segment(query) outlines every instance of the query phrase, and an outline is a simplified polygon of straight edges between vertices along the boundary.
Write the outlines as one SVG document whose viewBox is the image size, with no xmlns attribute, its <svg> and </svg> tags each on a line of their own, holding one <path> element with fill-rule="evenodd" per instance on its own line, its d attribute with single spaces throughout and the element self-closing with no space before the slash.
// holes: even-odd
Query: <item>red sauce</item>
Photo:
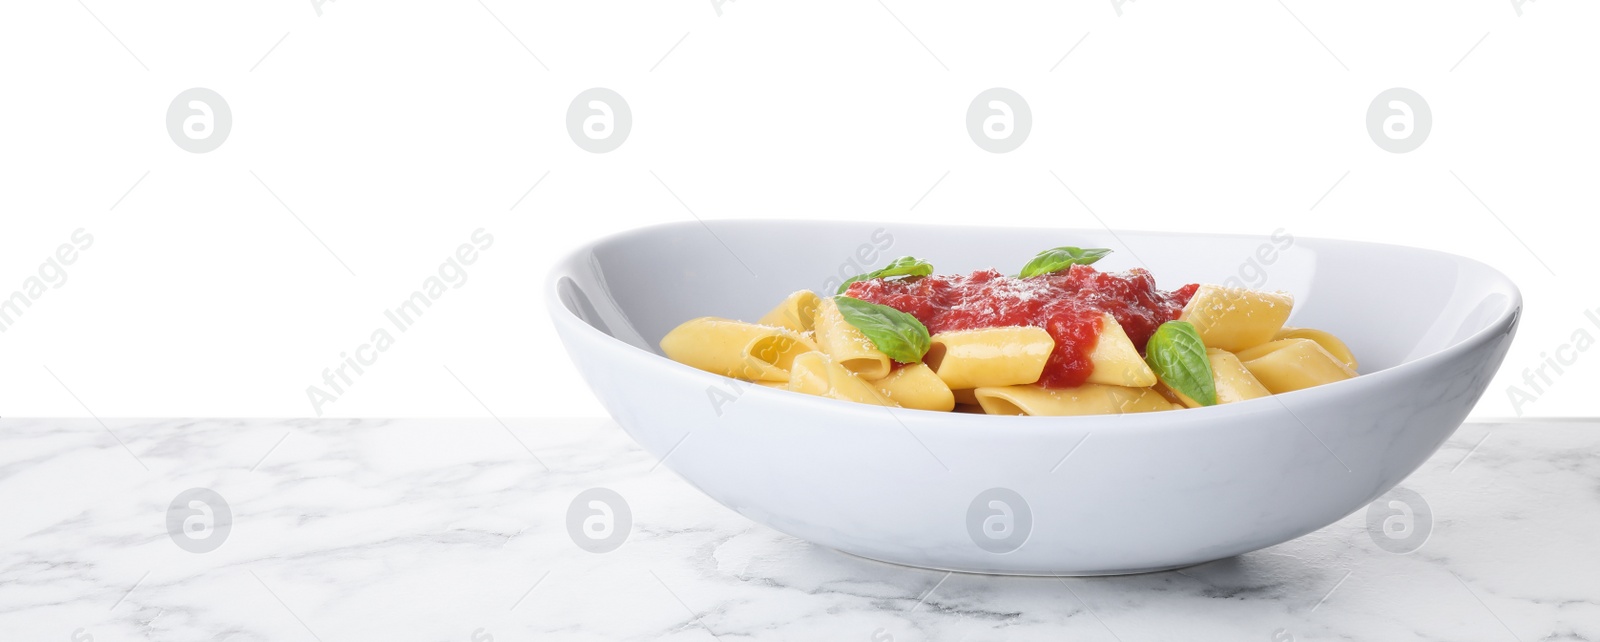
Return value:
<svg viewBox="0 0 1600 642">
<path fill-rule="evenodd" d="M 1148 271 L 1136 268 L 1124 273 L 1102 273 L 1089 266 L 1074 265 L 1067 271 L 1021 279 L 1004 275 L 993 269 L 966 274 L 859 281 L 850 285 L 847 296 L 895 308 L 918 318 L 932 333 L 1005 326 L 1033 326 L 1045 329 L 1056 343 L 1039 382 L 1047 389 L 1080 386 L 1093 371 L 1088 356 L 1097 342 L 1101 312 L 1112 314 L 1140 352 L 1160 324 L 1177 319 L 1199 285 L 1191 283 L 1171 292 L 1158 290 Z"/>
</svg>

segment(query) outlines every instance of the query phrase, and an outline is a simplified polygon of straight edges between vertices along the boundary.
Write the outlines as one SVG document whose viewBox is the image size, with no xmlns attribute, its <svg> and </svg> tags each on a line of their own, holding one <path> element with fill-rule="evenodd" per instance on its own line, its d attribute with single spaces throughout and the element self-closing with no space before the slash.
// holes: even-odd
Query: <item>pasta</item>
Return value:
<svg viewBox="0 0 1600 642">
<path fill-rule="evenodd" d="M 923 360 L 949 388 L 975 388 L 983 386 L 1005 386 L 1038 381 L 1055 343 L 1046 331 L 1037 327 L 1011 326 L 941 333 L 931 336 L 932 346 Z"/>
<path fill-rule="evenodd" d="M 1353 370 L 1359 367 L 1357 362 L 1350 350 L 1345 344 L 1331 333 L 1321 330 L 1306 328 L 1285 327 L 1272 338 L 1275 340 L 1295 338 L 1309 339 L 1314 341 L 1325 350 L 1346 366 Z"/>
<path fill-rule="evenodd" d="M 793 361 L 798 355 L 818 349 L 813 342 L 790 330 L 711 317 L 701 317 L 680 325 L 661 340 L 662 351 L 670 358 L 706 371 L 751 381 L 788 381 Z"/>
<path fill-rule="evenodd" d="M 891 374 L 872 383 L 889 399 L 901 406 L 911 408 L 940 411 L 951 411 L 954 407 L 956 399 L 950 387 L 925 363 L 918 363 L 895 369 Z"/>
<path fill-rule="evenodd" d="M 1206 353 L 1214 375 L 1214 380 L 1219 404 L 1232 403 L 1266 396 L 1272 393 L 1245 368 L 1236 355 L 1216 348 L 1209 348 Z M 1171 391 L 1175 398 L 1183 405 L 1190 408 L 1199 407 L 1199 403 L 1180 392 Z"/>
<path fill-rule="evenodd" d="M 1093 366 L 1086 383 L 1134 387 L 1149 387 L 1157 384 L 1158 378 L 1142 358 L 1138 350 L 1112 315 L 1103 313 L 1099 333 L 1095 346 L 1088 354 Z"/>
<path fill-rule="evenodd" d="M 805 353 L 796 358 L 794 364 L 794 375 L 789 382 L 788 390 L 801 393 L 863 403 L 890 406 L 898 406 L 870 383 L 860 378 L 831 359 L 828 355 L 815 351 Z"/>
<path fill-rule="evenodd" d="M 815 320 L 820 300 L 816 294 L 808 290 L 801 290 L 793 293 L 759 320 L 757 324 L 786 328 L 802 334 L 812 332 L 815 326 Z"/>
<path fill-rule="evenodd" d="M 1272 339 L 1282 327 L 1292 309 L 1293 299 L 1288 294 L 1259 292 L 1240 288 L 1232 288 L 1210 285 L 1201 285 L 1178 319 L 1192 323 L 1206 346 L 1234 352 L 1264 343 Z"/>
<path fill-rule="evenodd" d="M 1087 384 L 1074 388 L 1052 390 L 1031 384 L 1014 386 L 977 388 L 974 392 L 977 400 L 987 414 L 1006 415 L 1059 416 L 1148 412 L 1174 409 L 1174 405 L 1149 387 L 1135 388 L 1098 384 Z"/>
<path fill-rule="evenodd" d="M 816 342 L 820 349 L 830 355 L 844 368 L 867 379 L 879 379 L 889 375 L 891 360 L 886 354 L 874 347 L 873 343 L 859 330 L 845 321 L 836 304 L 830 299 L 825 299 L 820 302 L 815 320 Z"/>
<path fill-rule="evenodd" d="M 1297 390 L 1354 377 L 1357 372 L 1342 363 L 1311 339 L 1282 339 L 1251 348 L 1237 355 L 1244 367 L 1270 391 L 1275 394 Z"/>
<path fill-rule="evenodd" d="M 1040 252 L 1015 277 L 984 269 L 965 275 L 937 275 L 925 260 L 902 256 L 880 270 L 848 279 L 835 297 L 803 290 L 790 293 L 755 324 L 706 316 L 690 320 L 667 333 L 659 342 L 663 355 L 694 368 L 786 391 L 897 409 L 1030 416 L 1069 416 L 1155 412 L 1243 402 L 1357 377 L 1358 362 L 1349 346 L 1328 331 L 1287 325 L 1295 302 L 1289 294 L 1193 283 L 1171 291 L 1159 290 L 1147 271 L 1101 272 L 1090 266 L 1111 250 L 1062 247 Z"/>
</svg>

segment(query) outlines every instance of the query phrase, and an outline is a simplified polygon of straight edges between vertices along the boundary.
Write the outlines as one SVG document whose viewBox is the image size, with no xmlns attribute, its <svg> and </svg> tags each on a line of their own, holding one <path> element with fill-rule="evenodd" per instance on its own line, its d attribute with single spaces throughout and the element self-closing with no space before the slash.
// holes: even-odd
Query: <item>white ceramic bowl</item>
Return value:
<svg viewBox="0 0 1600 642">
<path fill-rule="evenodd" d="M 1504 275 L 1478 262 L 1443 253 L 1388 245 L 1314 239 L 1079 230 L 960 227 L 850 222 L 716 221 L 665 225 L 619 234 L 588 245 L 559 261 L 546 292 L 555 326 L 582 375 L 611 414 L 638 443 L 712 498 L 757 522 L 803 539 L 869 558 L 929 568 L 1005 574 L 1116 574 L 1181 567 L 1261 549 L 1319 529 L 1364 506 L 1409 475 L 1451 435 L 1483 392 L 1512 342 L 1521 306 L 1520 292 Z M 1290 324 L 1330 330 L 1345 340 L 1361 362 L 1362 377 L 1244 403 L 1170 412 L 1092 417 L 1004 417 L 883 409 L 744 384 L 672 362 L 659 354 L 658 339 L 683 320 L 708 315 L 754 320 L 795 289 L 830 290 L 838 279 L 904 254 L 927 258 L 944 274 L 993 267 L 1012 273 L 1042 248 L 1070 245 L 1116 249 L 1097 269 L 1149 268 L 1166 290 L 1191 282 L 1240 282 L 1293 292 L 1297 302 Z"/>
</svg>

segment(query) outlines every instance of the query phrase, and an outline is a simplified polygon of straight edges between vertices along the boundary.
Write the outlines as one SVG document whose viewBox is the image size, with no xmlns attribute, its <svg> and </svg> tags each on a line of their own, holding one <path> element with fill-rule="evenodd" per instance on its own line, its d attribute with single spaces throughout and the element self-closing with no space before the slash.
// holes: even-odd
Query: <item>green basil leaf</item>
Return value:
<svg viewBox="0 0 1600 642">
<path fill-rule="evenodd" d="M 844 320 L 859 330 L 881 351 L 901 364 L 919 362 L 931 345 L 930 335 L 926 327 L 913 316 L 893 308 L 845 296 L 835 296 L 834 300 Z"/>
<path fill-rule="evenodd" d="M 1218 403 L 1213 371 L 1203 343 L 1191 322 L 1171 321 L 1161 325 L 1148 341 L 1145 360 L 1162 382 L 1175 391 L 1180 392 L 1204 406 L 1210 406 Z"/>
<path fill-rule="evenodd" d="M 857 275 L 846 280 L 839 286 L 836 294 L 843 294 L 852 283 L 863 280 L 900 276 L 927 276 L 933 274 L 933 268 L 932 264 L 924 260 L 909 256 L 905 256 L 894 260 L 883 268 L 864 274 Z"/>
<path fill-rule="evenodd" d="M 1084 249 L 1068 246 L 1064 246 L 1046 250 L 1041 252 L 1025 265 L 1019 274 L 1019 278 L 1026 278 L 1042 274 L 1048 274 L 1066 269 L 1073 265 L 1090 265 L 1111 253 L 1111 249 L 1099 248 Z"/>
</svg>

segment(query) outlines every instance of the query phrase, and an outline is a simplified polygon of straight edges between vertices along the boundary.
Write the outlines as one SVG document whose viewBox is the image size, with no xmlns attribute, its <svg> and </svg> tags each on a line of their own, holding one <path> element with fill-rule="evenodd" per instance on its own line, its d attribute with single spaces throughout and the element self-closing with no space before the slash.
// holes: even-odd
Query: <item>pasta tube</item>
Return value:
<svg viewBox="0 0 1600 642">
<path fill-rule="evenodd" d="M 1179 320 L 1192 323 L 1203 343 L 1208 347 L 1236 352 L 1268 342 L 1279 332 L 1292 310 L 1293 300 L 1289 294 L 1263 292 L 1212 285 L 1201 285 L 1181 313 Z"/>
<path fill-rule="evenodd" d="M 865 335 L 845 320 L 832 299 L 820 299 L 815 320 L 816 342 L 819 348 L 845 369 L 869 380 L 881 379 L 889 374 L 891 367 L 891 359 L 877 348 Z"/>
<path fill-rule="evenodd" d="M 1310 339 L 1314 341 L 1338 360 L 1351 369 L 1356 371 L 1359 367 L 1358 363 L 1346 344 L 1331 333 L 1321 330 L 1306 328 L 1283 327 L 1272 339 L 1276 340 L 1294 338 Z"/>
<path fill-rule="evenodd" d="M 1009 326 L 938 333 L 932 336 L 930 349 L 923 360 L 952 389 L 1006 386 L 1038 382 L 1055 342 L 1044 329 L 1030 326 Z"/>
<path fill-rule="evenodd" d="M 1256 379 L 1242 364 L 1237 356 L 1230 352 L 1208 347 L 1207 354 L 1213 373 L 1218 404 L 1231 403 L 1267 396 L 1272 393 Z M 1180 392 L 1169 389 L 1170 393 L 1183 405 L 1190 408 L 1201 407 L 1199 403 Z"/>
<path fill-rule="evenodd" d="M 1101 326 L 1094 349 L 1088 355 L 1093 367 L 1085 382 L 1130 387 L 1149 387 L 1155 385 L 1158 379 L 1120 325 L 1112 315 L 1103 313 Z"/>
<path fill-rule="evenodd" d="M 681 363 L 716 374 L 753 381 L 787 382 L 790 378 L 790 370 L 796 357 L 805 352 L 816 350 L 815 344 L 791 330 L 711 317 L 702 317 L 683 323 L 671 331 L 661 340 L 660 347 L 666 356 Z"/>
<path fill-rule="evenodd" d="M 862 403 L 898 407 L 897 403 L 889 399 L 873 385 L 845 368 L 823 352 L 811 351 L 800 355 L 794 359 L 792 376 L 787 387 L 790 391 Z"/>
<path fill-rule="evenodd" d="M 820 300 L 818 296 L 809 290 L 800 290 L 791 294 L 759 320 L 757 324 L 786 328 L 799 333 L 804 333 L 813 331 Z"/>
<path fill-rule="evenodd" d="M 955 398 L 951 390 L 930 367 L 922 363 L 914 363 L 895 369 L 890 375 L 871 383 L 883 392 L 886 397 L 904 407 L 927 410 L 949 411 L 954 408 Z"/>
<path fill-rule="evenodd" d="M 1358 374 L 1312 340 L 1295 338 L 1273 341 L 1242 352 L 1237 355 L 1242 364 L 1266 389 L 1275 394 L 1302 389 L 1355 377 Z"/>
<path fill-rule="evenodd" d="M 1019 385 L 1000 387 L 983 387 L 975 390 L 975 396 L 986 413 L 994 415 L 1061 416 L 1078 415 L 1113 414 L 1171 410 L 1180 407 L 1170 402 L 1151 388 L 1134 388 L 1097 384 L 1085 384 L 1076 388 L 1048 389 L 1034 385 Z"/>
</svg>

